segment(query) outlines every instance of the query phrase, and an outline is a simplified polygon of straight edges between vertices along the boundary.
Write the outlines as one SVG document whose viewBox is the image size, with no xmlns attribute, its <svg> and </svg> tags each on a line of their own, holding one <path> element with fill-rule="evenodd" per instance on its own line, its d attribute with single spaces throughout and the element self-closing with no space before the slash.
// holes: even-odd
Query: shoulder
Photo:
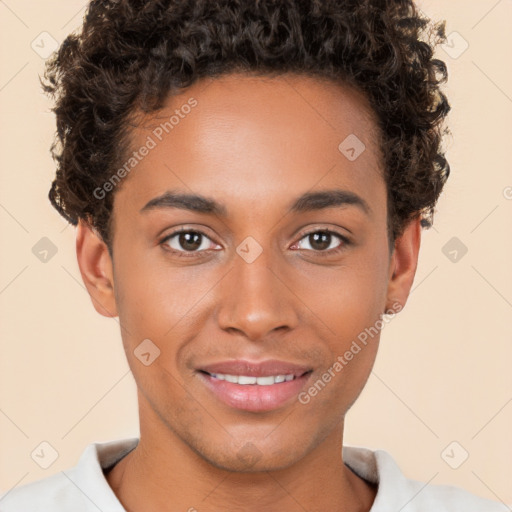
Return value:
<svg viewBox="0 0 512 512">
<path fill-rule="evenodd" d="M 61 512 L 72 510 L 79 512 L 88 510 L 84 501 L 85 497 L 66 477 L 64 471 L 45 478 L 14 488 L 0 496 L 0 512 L 47 512 L 51 510 L 53 512 Z"/>
<path fill-rule="evenodd" d="M 403 512 L 412 512 L 428 510 L 434 510 L 440 512 L 510 512 L 510 509 L 502 503 L 486 499 L 473 494 L 462 488 L 450 485 L 442 485 L 429 483 L 406 479 L 406 484 L 404 490 L 408 500 L 410 500 L 407 505 L 403 507 Z"/>
<path fill-rule="evenodd" d="M 382 449 L 373 451 L 365 447 L 343 446 L 343 453 L 344 463 L 363 479 L 378 485 L 376 497 L 370 512 L 387 512 L 391 510 L 399 510 L 403 512 L 423 512 L 427 511 L 444 512 L 510 512 L 511 509 L 504 504 L 479 497 L 459 487 L 448 485 L 442 485 L 410 479 L 404 475 L 391 455 Z"/>
<path fill-rule="evenodd" d="M 124 510 L 111 489 L 103 473 L 103 469 L 115 463 L 135 447 L 138 441 L 137 437 L 100 443 L 91 443 L 84 450 L 77 464 L 73 467 L 39 480 L 16 487 L 0 495 L 0 512 L 95 512 L 102 510 L 112 512 L 123 512 Z"/>
</svg>

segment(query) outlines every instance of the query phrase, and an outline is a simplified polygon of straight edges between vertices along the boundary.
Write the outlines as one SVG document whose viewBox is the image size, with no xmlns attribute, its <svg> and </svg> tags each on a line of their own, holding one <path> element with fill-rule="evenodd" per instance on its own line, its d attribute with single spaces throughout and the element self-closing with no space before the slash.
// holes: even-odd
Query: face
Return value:
<svg viewBox="0 0 512 512">
<path fill-rule="evenodd" d="M 99 313 L 119 316 L 125 352 L 139 390 L 141 436 L 177 441 L 217 467 L 241 471 L 258 471 L 288 467 L 315 451 L 330 436 L 340 436 L 345 414 L 366 384 L 377 351 L 379 334 L 362 341 L 369 328 L 382 326 L 381 315 L 387 308 L 402 308 L 412 283 L 419 243 L 418 223 L 411 224 L 397 248 L 388 247 L 386 189 L 376 134 L 376 122 L 363 96 L 345 86 L 297 76 L 258 78 L 235 74 L 197 83 L 173 98 L 155 116 L 146 116 L 132 135 L 132 149 L 138 152 L 127 176 L 114 193 L 113 261 L 94 234 L 81 224 L 77 242 L 80 269 Z"/>
</svg>

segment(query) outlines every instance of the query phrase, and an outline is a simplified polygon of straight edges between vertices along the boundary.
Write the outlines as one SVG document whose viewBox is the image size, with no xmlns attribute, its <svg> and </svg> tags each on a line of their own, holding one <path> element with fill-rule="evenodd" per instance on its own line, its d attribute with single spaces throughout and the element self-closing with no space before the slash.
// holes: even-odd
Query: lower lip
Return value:
<svg viewBox="0 0 512 512">
<path fill-rule="evenodd" d="M 223 402 L 229 406 L 237 409 L 255 412 L 261 412 L 273 410 L 283 406 L 292 399 L 297 399 L 299 393 L 305 385 L 311 374 L 310 372 L 303 375 L 292 380 L 265 386 L 256 384 L 242 385 L 214 378 L 207 374 L 202 372 L 198 372 L 201 379 L 212 392 Z"/>
</svg>

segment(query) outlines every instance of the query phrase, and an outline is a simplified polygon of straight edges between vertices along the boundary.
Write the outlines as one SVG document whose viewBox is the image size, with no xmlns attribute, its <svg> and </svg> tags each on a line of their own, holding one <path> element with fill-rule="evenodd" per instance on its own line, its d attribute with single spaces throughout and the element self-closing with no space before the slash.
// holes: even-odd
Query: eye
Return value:
<svg viewBox="0 0 512 512">
<path fill-rule="evenodd" d="M 323 229 L 310 232 L 303 236 L 295 246 L 300 246 L 297 248 L 330 254 L 335 253 L 343 249 L 345 245 L 350 245 L 350 241 L 343 235 L 327 229 Z"/>
<path fill-rule="evenodd" d="M 160 241 L 160 244 L 164 246 L 168 250 L 178 253 L 179 256 L 186 255 L 186 253 L 192 253 L 192 254 L 208 250 L 209 249 L 213 249 L 212 245 L 216 246 L 207 235 L 200 231 L 188 229 L 181 229 L 168 235 Z"/>
</svg>

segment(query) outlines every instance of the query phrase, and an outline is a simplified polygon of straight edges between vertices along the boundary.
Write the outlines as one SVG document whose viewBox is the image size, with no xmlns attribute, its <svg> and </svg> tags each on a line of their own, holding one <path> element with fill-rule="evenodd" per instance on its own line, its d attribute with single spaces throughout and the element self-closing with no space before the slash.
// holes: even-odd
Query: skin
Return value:
<svg viewBox="0 0 512 512">
<path fill-rule="evenodd" d="M 113 258 L 95 231 L 83 220 L 78 224 L 76 249 L 80 272 L 97 311 L 104 316 L 119 316 L 124 348 L 138 388 L 141 443 L 108 473 L 106 479 L 127 511 L 163 510 L 234 511 L 293 511 L 335 510 L 347 512 L 370 511 L 377 489 L 344 465 L 341 455 L 345 415 L 362 390 L 370 374 L 380 339 L 375 336 L 307 405 L 295 400 L 276 410 L 259 413 L 238 410 L 223 404 L 202 384 L 195 371 L 198 365 L 238 358 L 253 360 L 278 359 L 313 367 L 309 383 L 317 381 L 351 345 L 361 331 L 374 324 L 388 308 L 404 307 L 416 272 L 421 230 L 418 218 L 412 221 L 390 249 L 387 236 L 387 199 L 375 119 L 365 97 L 346 86 L 303 76 L 260 77 L 233 74 L 211 80 L 202 80 L 167 101 L 157 118 L 146 116 L 133 133 L 132 148 L 140 148 L 155 127 L 193 96 L 199 104 L 146 156 L 115 190 Z M 228 213 L 225 217 L 170 207 L 139 212 L 148 201 L 168 190 L 201 194 L 222 204 Z M 364 199 L 369 207 L 368 215 L 355 205 L 346 205 L 299 213 L 289 212 L 292 201 L 308 191 L 347 189 Z M 177 238 L 161 243 L 162 239 L 181 227 L 200 230 L 206 234 L 199 251 L 187 251 Z M 343 247 L 337 254 L 324 255 L 308 234 L 324 228 L 348 237 L 351 243 L 346 245 L 333 234 L 328 249 Z M 350 134 L 356 134 L 367 148 L 355 161 L 349 161 L 337 147 Z M 147 367 L 134 356 L 134 349 L 146 338 L 159 347 L 161 354 Z M 235 250 L 248 235 L 256 239 L 263 252 L 249 264 Z M 254 459 L 249 462 L 238 455 L 249 450 Z"/>
</svg>

